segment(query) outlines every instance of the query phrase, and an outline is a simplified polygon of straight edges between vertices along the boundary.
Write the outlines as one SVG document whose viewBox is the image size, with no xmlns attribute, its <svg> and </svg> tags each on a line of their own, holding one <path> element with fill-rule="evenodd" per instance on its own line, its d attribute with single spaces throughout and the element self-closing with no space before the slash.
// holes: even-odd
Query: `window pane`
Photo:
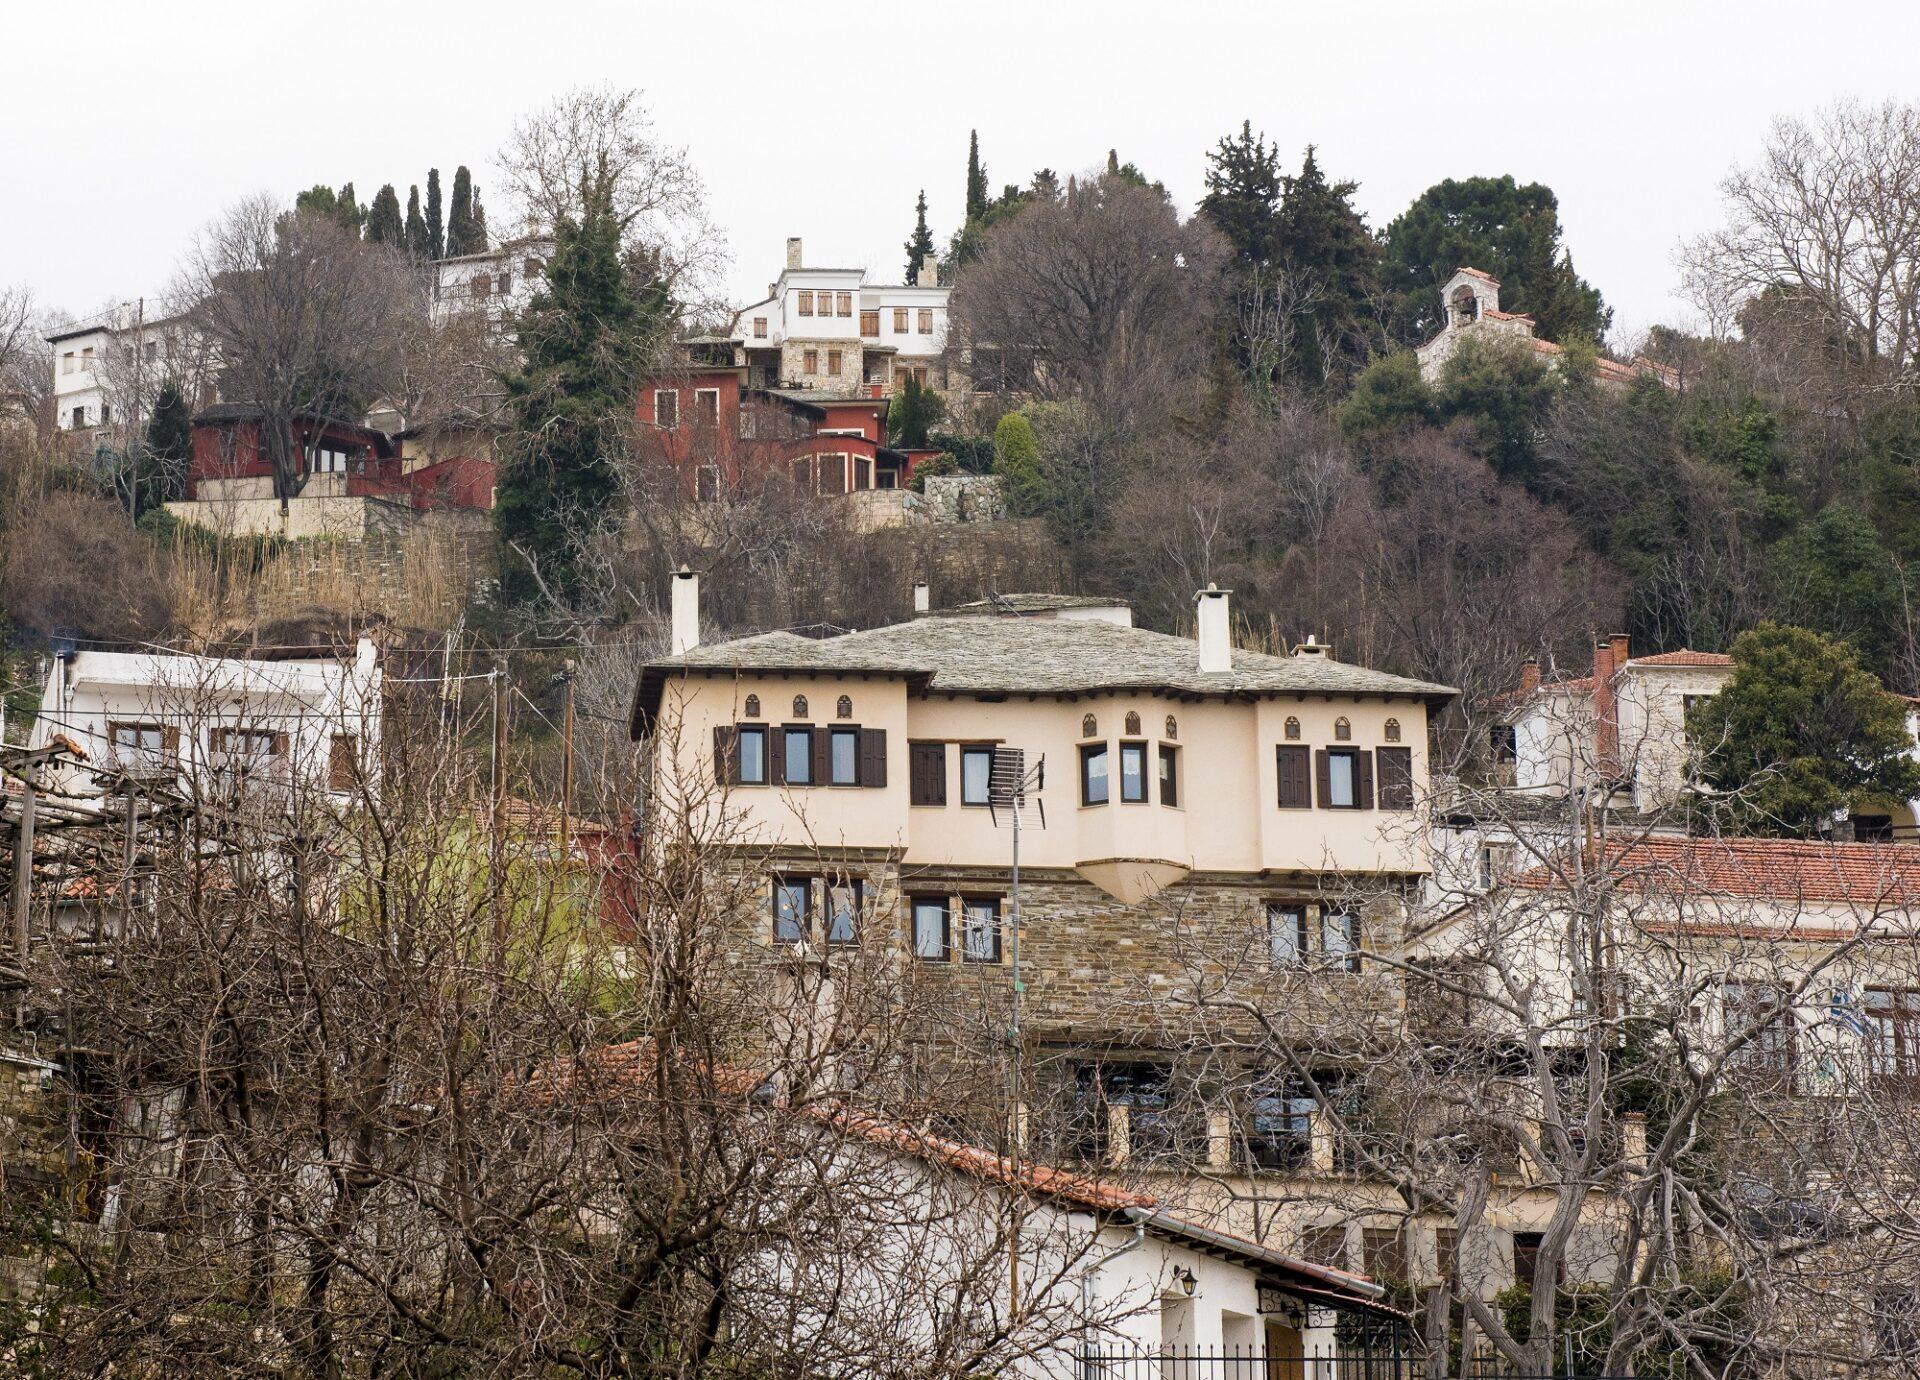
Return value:
<svg viewBox="0 0 1920 1380">
<path fill-rule="evenodd" d="M 764 784 L 767 778 L 765 729 L 740 729 L 740 778 L 743 783 Z"/>
<path fill-rule="evenodd" d="M 782 942 L 800 942 L 805 934 L 809 886 L 804 880 L 796 881 L 781 880 L 775 884 L 774 902 L 775 939 Z"/>
<path fill-rule="evenodd" d="M 857 782 L 858 733 L 850 730 L 834 730 L 831 735 L 831 783 L 837 785 L 851 785 Z"/>
<path fill-rule="evenodd" d="M 968 748 L 962 750 L 962 803 L 969 805 L 983 805 L 989 803 L 989 793 L 992 757 L 991 749 Z"/>
<path fill-rule="evenodd" d="M 1296 965 L 1301 962 L 1304 955 L 1306 932 L 1305 909 L 1295 906 L 1274 906 L 1268 908 L 1268 921 L 1270 960 L 1275 967 Z"/>
<path fill-rule="evenodd" d="M 1083 804 L 1105 804 L 1109 798 L 1107 749 L 1103 746 L 1083 750 L 1082 757 L 1083 787 Z"/>
<path fill-rule="evenodd" d="M 996 960 L 998 945 L 998 902 L 993 900 L 973 901 L 964 902 L 964 918 L 963 955 L 967 961 L 990 962 Z"/>
<path fill-rule="evenodd" d="M 1335 963 L 1351 971 L 1357 967 L 1357 923 L 1354 916 L 1328 911 L 1322 917 L 1322 950 L 1329 963 Z"/>
<path fill-rule="evenodd" d="M 947 915 L 945 902 L 936 900 L 915 900 L 913 907 L 913 941 L 916 956 L 925 959 L 942 959 L 946 957 L 946 935 Z"/>
<path fill-rule="evenodd" d="M 1178 749 L 1163 745 L 1158 752 L 1160 802 L 1164 805 L 1173 806 L 1178 804 L 1177 777 Z"/>
<path fill-rule="evenodd" d="M 1132 802 L 1146 801 L 1145 759 L 1145 746 L 1136 744 L 1127 744 L 1121 746 L 1120 755 L 1122 800 Z"/>
<path fill-rule="evenodd" d="M 826 937 L 829 944 L 851 944 L 857 940 L 860 885 L 856 881 L 833 886 L 829 890 L 829 911 Z"/>
<path fill-rule="evenodd" d="M 1329 753 L 1329 806 L 1336 808 L 1352 808 L 1355 804 L 1355 758 L 1350 752 Z"/>
<path fill-rule="evenodd" d="M 811 731 L 802 729 L 787 729 L 785 735 L 785 780 L 791 784 L 809 784 L 811 780 Z"/>
</svg>

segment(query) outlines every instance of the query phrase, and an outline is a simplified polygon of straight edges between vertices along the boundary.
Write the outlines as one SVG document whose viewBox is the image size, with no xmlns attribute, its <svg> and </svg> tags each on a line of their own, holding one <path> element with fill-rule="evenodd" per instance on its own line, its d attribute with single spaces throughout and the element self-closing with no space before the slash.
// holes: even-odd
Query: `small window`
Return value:
<svg viewBox="0 0 1920 1380">
<path fill-rule="evenodd" d="M 908 332 L 908 308 L 894 308 L 892 314 L 892 328 L 895 333 L 904 334 Z"/>
<path fill-rule="evenodd" d="M 1088 714 L 1083 717 L 1081 728 L 1081 738 L 1092 738 L 1098 736 L 1098 729 L 1096 715 Z"/>
<path fill-rule="evenodd" d="M 744 704 L 744 715 L 748 718 L 759 718 L 761 714 L 760 702 L 757 694 L 749 694 L 746 698 Z"/>
<path fill-rule="evenodd" d="M 1511 765 L 1517 760 L 1517 735 L 1515 725 L 1498 723 L 1489 726 L 1489 745 L 1493 762 L 1498 765 Z"/>
<path fill-rule="evenodd" d="M 537 257 L 527 257 L 523 262 L 523 276 L 529 279 L 540 276 L 544 268 L 542 260 Z"/>
<path fill-rule="evenodd" d="M 836 376 L 840 374 L 842 365 L 842 351 L 830 348 L 827 352 L 827 360 L 826 373 Z"/>
<path fill-rule="evenodd" d="M 678 394 L 676 390 L 666 389 L 658 389 L 654 394 L 655 417 L 656 426 L 670 430 L 677 428 L 678 418 Z"/>
<path fill-rule="evenodd" d="M 996 963 L 1002 958 L 999 916 L 1000 904 L 997 898 L 969 898 L 962 901 L 962 957 L 965 962 Z"/>
<path fill-rule="evenodd" d="M 1158 749 L 1159 803 L 1164 806 L 1177 806 L 1179 802 L 1178 780 L 1179 770 L 1179 749 L 1169 744 L 1161 744 Z"/>
<path fill-rule="evenodd" d="M 803 719 L 808 716 L 808 703 L 805 695 L 796 695 L 792 702 L 792 713 L 795 718 Z"/>
<path fill-rule="evenodd" d="M 851 317 L 853 312 L 852 303 L 852 293 L 843 291 L 835 293 L 835 305 L 836 315 L 840 317 Z"/>
<path fill-rule="evenodd" d="M 1284 736 L 1287 741 L 1299 741 L 1301 737 L 1301 725 L 1298 718 L 1290 716 L 1285 720 L 1284 731 Z"/>
<path fill-rule="evenodd" d="M 512 277 L 510 273 L 501 273 L 496 277 L 495 289 L 496 295 L 503 297 L 510 296 L 512 289 Z"/>
<path fill-rule="evenodd" d="M 1297 967 L 1304 963 L 1307 951 L 1308 923 L 1306 906 L 1297 904 L 1275 904 L 1267 906 L 1267 928 L 1270 967 L 1279 968 Z"/>
<path fill-rule="evenodd" d="M 788 727 L 784 733 L 784 781 L 790 785 L 812 785 L 812 744 L 813 730 L 805 727 Z"/>
<path fill-rule="evenodd" d="M 1141 732 L 1141 718 L 1137 712 L 1129 711 L 1124 717 L 1124 732 L 1129 736 L 1138 736 Z"/>
<path fill-rule="evenodd" d="M 989 804 L 993 748 L 985 746 L 971 746 L 961 748 L 962 805 L 983 806 Z"/>
<path fill-rule="evenodd" d="M 765 339 L 768 335 L 768 319 L 764 317 L 755 317 L 753 324 L 753 333 L 756 338 Z"/>
<path fill-rule="evenodd" d="M 1323 957 L 1328 966 L 1348 972 L 1360 972 L 1359 937 L 1359 919 L 1351 914 L 1327 909 L 1322 915 L 1321 930 L 1321 948 Z"/>
<path fill-rule="evenodd" d="M 912 903 L 912 940 L 915 957 L 929 961 L 947 961 L 950 950 L 949 914 L 947 899 L 942 898 L 916 897 Z"/>
<path fill-rule="evenodd" d="M 933 311 L 929 308 L 920 308 L 917 313 L 917 333 L 921 335 L 930 335 L 933 330 Z"/>
<path fill-rule="evenodd" d="M 1344 716 L 1336 719 L 1334 726 L 1334 737 L 1336 741 L 1344 742 L 1352 740 L 1352 728 L 1349 720 Z"/>
<path fill-rule="evenodd" d="M 838 786 L 858 785 L 859 730 L 835 728 L 831 731 L 829 740 L 830 784 Z"/>
<path fill-rule="evenodd" d="M 807 936 L 811 895 L 810 879 L 778 877 L 774 879 L 772 896 L 773 910 L 774 938 L 777 943 L 802 943 Z"/>
<path fill-rule="evenodd" d="M 1146 760 L 1146 744 L 1123 742 L 1120 747 L 1120 777 L 1121 801 L 1131 803 L 1144 803 L 1147 799 Z"/>
<path fill-rule="evenodd" d="M 818 374 L 819 354 L 816 349 L 808 349 L 803 352 L 803 373 L 810 375 Z"/>
<path fill-rule="evenodd" d="M 836 703 L 836 717 L 843 720 L 851 718 L 853 711 L 850 696 L 840 695 Z"/>
<path fill-rule="evenodd" d="M 356 736 L 347 734 L 335 734 L 331 736 L 329 762 L 329 790 L 336 792 L 354 791 L 359 779 L 359 751 Z"/>
<path fill-rule="evenodd" d="M 1397 743 L 1401 741 L 1401 726 L 1397 718 L 1388 718 L 1384 726 L 1384 739 L 1390 743 Z"/>
<path fill-rule="evenodd" d="M 1109 769 L 1108 750 L 1105 744 L 1092 744 L 1080 748 L 1081 790 L 1081 802 L 1083 806 L 1105 805 L 1109 799 Z"/>
<path fill-rule="evenodd" d="M 718 501 L 720 489 L 720 473 L 718 467 L 711 465 L 699 465 L 695 474 L 696 503 L 712 503 Z"/>
<path fill-rule="evenodd" d="M 863 888 L 860 881 L 851 879 L 827 885 L 827 911 L 826 942 L 830 945 L 851 945 L 858 942 L 859 926 Z"/>
<path fill-rule="evenodd" d="M 768 782 L 767 729 L 759 726 L 744 726 L 738 729 L 738 742 L 739 764 L 738 779 L 741 784 L 762 785 Z"/>
<path fill-rule="evenodd" d="M 694 394 L 694 419 L 697 425 L 717 426 L 718 416 L 719 389 L 695 389 Z"/>
<path fill-rule="evenodd" d="M 860 314 L 860 333 L 863 338 L 877 338 L 880 332 L 879 319 L 879 311 L 863 309 Z"/>
<path fill-rule="evenodd" d="M 813 316 L 813 293 L 809 289 L 797 292 L 797 313 L 802 316 Z"/>
<path fill-rule="evenodd" d="M 1357 754 L 1350 750 L 1332 750 L 1323 754 L 1327 773 L 1322 808 L 1353 809 L 1359 808 Z"/>
<path fill-rule="evenodd" d="M 1164 735 L 1168 740 L 1175 740 L 1178 736 L 1178 728 L 1175 716 L 1169 715 L 1165 718 Z"/>
</svg>

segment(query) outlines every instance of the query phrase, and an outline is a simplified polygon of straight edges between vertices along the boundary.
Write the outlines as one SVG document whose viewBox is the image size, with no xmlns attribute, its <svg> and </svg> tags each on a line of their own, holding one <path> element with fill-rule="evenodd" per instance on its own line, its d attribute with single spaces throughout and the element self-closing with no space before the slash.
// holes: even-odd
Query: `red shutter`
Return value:
<svg viewBox="0 0 1920 1380">
<path fill-rule="evenodd" d="M 1363 810 L 1370 810 L 1374 808 L 1374 765 L 1372 751 L 1363 749 L 1355 752 L 1356 766 L 1356 807 Z"/>
<path fill-rule="evenodd" d="M 886 730 L 862 729 L 860 733 L 859 782 L 864 787 L 885 787 L 887 783 L 887 755 Z"/>
<path fill-rule="evenodd" d="M 1315 800 L 1321 808 L 1328 808 L 1330 793 L 1330 779 L 1329 754 L 1326 749 L 1316 749 L 1314 755 L 1316 790 Z"/>
<path fill-rule="evenodd" d="M 786 754 L 785 747 L 785 729 L 774 725 L 768 732 L 768 780 L 771 785 L 781 785 L 785 783 Z"/>
</svg>

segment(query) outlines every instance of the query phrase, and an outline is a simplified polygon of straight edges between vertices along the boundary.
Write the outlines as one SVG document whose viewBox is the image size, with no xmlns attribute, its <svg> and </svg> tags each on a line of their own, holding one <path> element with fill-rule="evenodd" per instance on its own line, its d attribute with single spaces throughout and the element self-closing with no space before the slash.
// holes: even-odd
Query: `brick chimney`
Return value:
<svg viewBox="0 0 1920 1380">
<path fill-rule="evenodd" d="M 1538 689 L 1540 682 L 1540 669 L 1537 657 L 1529 656 L 1522 663 L 1520 684 L 1517 692 L 1522 695 L 1528 695 Z"/>
<path fill-rule="evenodd" d="M 1592 701 L 1595 720 L 1595 767 L 1603 782 L 1613 782 L 1619 778 L 1622 768 L 1620 752 L 1618 707 L 1615 693 L 1614 678 L 1630 657 L 1628 637 L 1624 634 L 1615 634 L 1596 643 L 1594 655 Z"/>
<path fill-rule="evenodd" d="M 802 237 L 789 237 L 786 241 L 786 267 L 790 270 L 796 270 L 802 268 Z"/>
</svg>

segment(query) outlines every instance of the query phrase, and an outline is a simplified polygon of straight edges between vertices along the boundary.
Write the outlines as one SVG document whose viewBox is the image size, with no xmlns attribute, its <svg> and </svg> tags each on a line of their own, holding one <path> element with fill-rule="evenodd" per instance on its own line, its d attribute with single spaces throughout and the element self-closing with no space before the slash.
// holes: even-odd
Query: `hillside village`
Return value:
<svg viewBox="0 0 1920 1380">
<path fill-rule="evenodd" d="M 723 300 L 690 155 L 653 139 L 640 92 L 599 88 L 523 117 L 488 208 L 469 168 L 358 202 L 352 181 L 258 194 L 217 213 L 166 292 L 70 317 L 8 289 L 0 319 L 0 1372 L 30 1374 L 1068 1377 L 1114 1380 L 1903 1376 L 1920 1360 L 1920 766 L 1918 185 L 1851 208 L 1861 231 L 1808 224 L 1745 195 L 1686 249 L 1690 279 L 1728 311 L 1623 338 L 1541 183 L 1444 177 L 1382 226 L 1355 210 L 1356 183 L 1246 124 L 1199 151 L 1207 193 L 1189 209 L 1122 154 L 991 188 L 982 138 L 926 174 L 965 182 L 960 224 L 900 207 L 901 263 L 860 267 L 814 232 L 734 249 L 770 276 L 756 301 Z M 1781 125 L 1763 180 L 1806 146 L 1864 175 L 1920 136 L 1920 106 L 1842 106 Z M 1809 271 L 1870 241 L 1902 264 L 1878 281 Z"/>
</svg>

